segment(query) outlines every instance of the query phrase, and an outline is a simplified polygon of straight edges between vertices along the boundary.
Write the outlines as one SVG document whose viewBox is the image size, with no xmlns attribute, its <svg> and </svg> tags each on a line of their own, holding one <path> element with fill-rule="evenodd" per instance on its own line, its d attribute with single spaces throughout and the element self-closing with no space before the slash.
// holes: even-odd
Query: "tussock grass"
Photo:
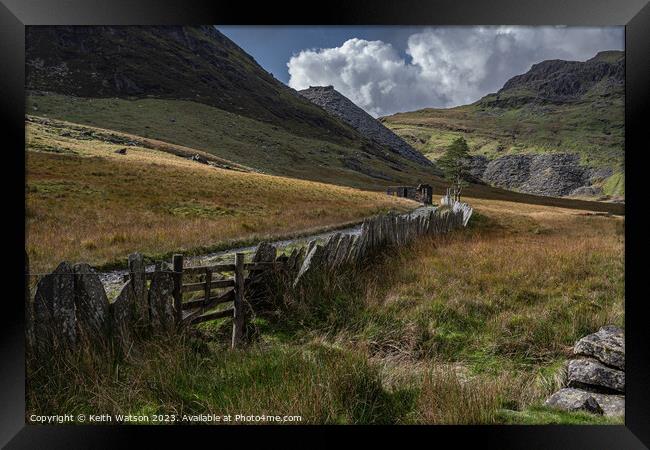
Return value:
<svg viewBox="0 0 650 450">
<path fill-rule="evenodd" d="M 408 420 L 429 423 L 496 423 L 516 420 L 500 410 L 528 411 L 529 407 L 535 408 L 563 382 L 563 362 L 572 354 L 572 345 L 576 340 L 606 324 L 624 325 L 624 218 L 585 215 L 576 211 L 492 201 L 472 200 L 478 211 L 469 228 L 447 236 L 425 239 L 410 247 L 385 252 L 365 267 L 351 269 L 338 277 L 312 280 L 313 289 L 306 288 L 297 299 L 284 300 L 289 309 L 281 315 L 285 333 L 308 340 L 318 338 L 364 353 L 384 369 L 384 380 L 388 385 L 417 386 L 419 403 Z M 570 421 L 567 415 L 553 418 L 539 415 L 541 421 Z"/>
<path fill-rule="evenodd" d="M 573 210 L 486 200 L 469 200 L 477 210 L 467 229 L 436 238 L 423 239 L 409 247 L 385 250 L 358 267 L 350 267 L 334 275 L 311 276 L 297 293 L 289 293 L 279 284 L 271 301 L 256 310 L 254 340 L 248 350 L 227 351 L 228 322 L 207 323 L 199 327 L 200 336 L 143 342 L 125 357 L 108 358 L 100 364 L 67 363 L 68 371 L 43 371 L 31 381 L 27 410 L 42 413 L 69 411 L 139 413 L 302 414 L 304 423 L 417 423 L 440 424 L 544 423 L 621 423 L 622 418 L 608 419 L 583 413 L 564 413 L 541 407 L 542 401 L 562 384 L 565 364 L 575 340 L 607 324 L 624 325 L 623 217 L 587 216 Z"/>
<path fill-rule="evenodd" d="M 194 337 L 180 339 L 175 336 L 158 337 L 130 350 L 125 359 L 96 361 L 74 357 L 63 365 L 59 359 L 55 366 L 45 367 L 31 376 L 33 389 L 28 393 L 28 411 L 40 411 L 44 414 L 55 414 L 63 409 L 73 414 L 131 414 L 135 415 L 174 414 L 181 420 L 182 415 L 208 414 L 223 415 L 297 415 L 302 417 L 301 423 L 396 423 L 412 405 L 415 396 L 408 389 L 392 392 L 383 390 L 379 370 L 360 355 L 350 351 L 321 344 L 312 344 L 298 347 L 282 345 L 266 348 L 256 347 L 243 351 L 231 351 L 219 345 L 207 345 L 204 340 Z"/>
<path fill-rule="evenodd" d="M 227 247 L 236 242 L 253 242 L 357 221 L 366 216 L 390 210 L 405 211 L 416 206 L 415 202 L 357 189 L 289 178 L 219 169 L 198 163 L 161 151 L 135 146 L 129 147 L 126 156 L 114 152 L 125 146 L 103 141 L 62 136 L 53 128 L 30 122 L 27 135 L 27 242 L 32 271 L 49 270 L 65 259 L 99 265 L 124 261 L 129 252 L 139 251 L 153 257 L 175 251 L 194 252 Z M 66 150 L 62 152 L 43 151 L 45 145 Z"/>
</svg>

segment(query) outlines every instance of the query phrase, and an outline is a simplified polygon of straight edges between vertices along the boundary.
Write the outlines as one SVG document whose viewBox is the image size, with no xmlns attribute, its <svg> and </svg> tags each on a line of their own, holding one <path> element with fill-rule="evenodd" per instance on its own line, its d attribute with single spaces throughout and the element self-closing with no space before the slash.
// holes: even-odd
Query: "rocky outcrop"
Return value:
<svg viewBox="0 0 650 450">
<path fill-rule="evenodd" d="M 592 356 L 607 365 L 622 370 L 625 368 L 625 351 L 623 333 L 619 328 L 607 326 L 602 328 L 596 333 L 586 336 L 578 341 L 574 347 L 574 352 L 579 355 Z"/>
<path fill-rule="evenodd" d="M 411 160 L 427 166 L 433 165 L 430 161 L 380 122 L 337 91 L 331 86 L 310 86 L 310 88 L 298 91 L 301 95 L 340 119 L 355 129 L 362 135 L 379 144 L 388 147 L 391 151 Z"/>
<path fill-rule="evenodd" d="M 607 416 L 624 416 L 624 399 L 625 383 L 624 362 L 624 343 L 623 330 L 613 326 L 603 327 L 597 332 L 584 337 L 574 345 L 574 353 L 582 358 L 572 360 L 567 363 L 567 387 L 561 389 L 549 397 L 544 404 L 548 406 L 568 411 L 582 410 L 597 414 L 603 414 Z"/>
<path fill-rule="evenodd" d="M 623 393 L 625 386 L 625 375 L 623 371 L 616 369 L 610 368 L 593 359 L 579 359 L 568 362 L 567 375 L 568 385 L 571 387 L 584 388 L 596 391 L 615 391 Z"/>
<path fill-rule="evenodd" d="M 479 179 L 488 184 L 503 188 L 532 194 L 549 196 L 586 195 L 601 192 L 600 188 L 591 185 L 595 182 L 599 181 L 611 175 L 611 169 L 593 169 L 581 165 L 579 155 L 562 153 L 534 154 L 508 155 L 490 160 L 484 156 L 473 156 L 469 171 L 471 176 Z"/>
<path fill-rule="evenodd" d="M 480 155 L 471 157 L 470 164 L 468 170 L 470 177 L 474 180 L 482 180 L 485 172 L 490 161 L 487 157 Z"/>
<path fill-rule="evenodd" d="M 568 196 L 573 197 L 595 197 L 599 196 L 603 194 L 602 188 L 595 186 L 581 186 L 568 194 Z"/>
<path fill-rule="evenodd" d="M 529 71 L 508 80 L 495 96 L 483 101 L 486 105 L 503 107 L 515 107 L 532 102 L 537 103 L 563 103 L 575 101 L 599 86 L 605 95 L 622 90 L 624 85 L 624 53 L 620 51 L 599 52 L 594 58 L 583 62 L 579 61 L 547 60 L 533 65 Z M 518 95 L 511 95 L 514 91 Z"/>
<path fill-rule="evenodd" d="M 546 402 L 546 405 L 555 408 L 567 411 L 577 411 L 582 410 L 598 414 L 603 414 L 606 416 L 619 416 L 624 415 L 624 395 L 610 395 L 595 393 L 573 388 L 564 388 L 553 394 Z M 592 401 L 595 402 L 598 408 L 594 408 Z"/>
</svg>

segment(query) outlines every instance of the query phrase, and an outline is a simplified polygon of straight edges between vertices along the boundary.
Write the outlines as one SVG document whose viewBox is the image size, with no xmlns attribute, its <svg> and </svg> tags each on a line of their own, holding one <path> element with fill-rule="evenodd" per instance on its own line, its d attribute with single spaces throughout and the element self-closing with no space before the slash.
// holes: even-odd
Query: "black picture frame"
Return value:
<svg viewBox="0 0 650 450">
<path fill-rule="evenodd" d="M 96 448 L 152 444 L 151 438 L 169 440 L 192 432 L 217 444 L 214 438 L 251 432 L 250 427 L 173 427 L 25 425 L 24 290 L 24 188 L 25 184 L 24 135 L 24 26 L 31 25 L 278 24 L 325 25 L 367 24 L 416 25 L 557 25 L 595 26 L 624 25 L 626 62 L 625 137 L 626 207 L 625 248 L 626 302 L 625 322 L 627 355 L 626 364 L 626 407 L 625 426 L 426 426 L 370 429 L 373 436 L 384 436 L 389 432 L 402 442 L 405 437 L 426 438 L 421 443 L 455 442 L 454 446 L 472 441 L 482 446 L 505 448 L 637 449 L 650 447 L 650 409 L 649 330 L 644 313 L 644 258 L 646 244 L 643 236 L 644 162 L 644 133 L 647 127 L 644 118 L 650 116 L 650 4 L 645 0 L 556 0 L 534 1 L 512 0 L 474 1 L 450 0 L 439 1 L 333 0 L 315 5 L 269 2 L 252 5 L 247 2 L 230 2 L 151 0 L 0 0 L 0 49 L 3 65 L 0 75 L 1 114 L 4 173 L 2 177 L 4 204 L 8 207 L 3 225 L 6 241 L 10 246 L 2 260 L 6 294 L 2 300 L 2 338 L 0 372 L 0 443 L 8 448 Z M 288 427 L 280 430 L 285 433 L 318 434 L 321 445 L 329 440 L 322 431 L 368 431 L 368 427 Z M 255 433 L 266 435 L 279 429 L 270 427 L 255 427 Z"/>
</svg>

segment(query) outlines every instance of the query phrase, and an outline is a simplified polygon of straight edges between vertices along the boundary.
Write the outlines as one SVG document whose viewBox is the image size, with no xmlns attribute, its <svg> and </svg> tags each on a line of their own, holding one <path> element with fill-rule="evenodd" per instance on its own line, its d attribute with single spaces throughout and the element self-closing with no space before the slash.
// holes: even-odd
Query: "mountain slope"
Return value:
<svg viewBox="0 0 650 450">
<path fill-rule="evenodd" d="M 152 258 L 167 258 L 170 252 L 201 253 L 338 226 L 389 210 L 406 211 L 418 205 L 413 201 L 336 185 L 228 169 L 191 160 L 187 156 L 193 149 L 178 148 L 166 143 L 60 121 L 29 116 L 26 125 L 26 206 L 27 246 L 32 270 L 36 272 L 53 269 L 61 260 L 76 261 L 82 260 L 95 265 L 123 265 L 129 252 L 139 251 Z"/>
<path fill-rule="evenodd" d="M 351 126 L 363 135 L 376 142 L 387 147 L 406 158 L 424 164 L 431 165 L 431 161 L 426 158 L 402 139 L 366 112 L 336 90 L 331 86 L 310 86 L 309 88 L 299 91 L 301 95 Z"/>
<path fill-rule="evenodd" d="M 602 52 L 586 62 L 552 60 L 533 65 L 528 72 L 508 80 L 498 92 L 486 96 L 472 104 L 448 109 L 426 109 L 380 118 L 382 122 L 432 160 L 438 158 L 453 139 L 459 136 L 465 137 L 475 158 L 474 174 L 493 185 L 543 195 L 624 195 L 623 183 L 624 139 L 624 53 L 619 51 Z M 530 173 L 530 177 L 515 177 L 507 174 L 520 173 L 522 168 Z"/>
<path fill-rule="evenodd" d="M 365 138 L 352 128 L 324 111 L 275 79 L 235 44 L 211 26 L 199 27 L 26 27 L 26 59 L 27 113 L 112 129 L 199 149 L 264 172 L 366 187 L 393 182 L 414 182 L 431 174 L 431 168 L 409 160 Z"/>
</svg>

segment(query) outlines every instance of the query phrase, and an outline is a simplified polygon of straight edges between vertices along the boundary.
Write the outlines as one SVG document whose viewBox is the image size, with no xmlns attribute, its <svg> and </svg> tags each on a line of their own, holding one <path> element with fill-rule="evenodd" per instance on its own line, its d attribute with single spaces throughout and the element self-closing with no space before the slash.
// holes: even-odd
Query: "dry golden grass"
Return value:
<svg viewBox="0 0 650 450">
<path fill-rule="evenodd" d="M 130 252 L 139 251 L 151 256 L 177 251 L 218 248 L 234 241 L 243 242 L 277 237 L 319 228 L 339 225 L 390 209 L 404 211 L 417 205 L 413 202 L 377 193 L 315 182 L 214 168 L 163 152 L 141 147 L 128 147 L 126 155 L 115 154 L 116 150 L 125 146 L 96 140 L 84 140 L 63 135 L 39 124 L 29 124 L 27 132 L 27 242 L 32 271 L 50 270 L 62 260 L 83 261 L 98 265 L 124 260 Z"/>
<path fill-rule="evenodd" d="M 386 252 L 364 266 L 326 277 L 296 297 L 284 297 L 276 310 L 255 317 L 259 340 L 245 351 L 227 351 L 228 322 L 205 323 L 197 336 L 138 342 L 126 358 L 91 363 L 78 361 L 35 374 L 28 395 L 28 412 L 43 414 L 55 413 L 63 407 L 72 413 L 201 414 L 300 414 L 304 423 L 375 423 L 464 424 L 524 423 L 603 424 L 622 422 L 585 413 L 562 413 L 540 406 L 544 399 L 559 387 L 563 378 L 562 367 L 575 340 L 607 323 L 623 325 L 623 219 L 618 217 L 585 216 L 583 212 L 514 203 L 469 199 L 477 209 L 468 229 L 445 236 L 422 240 L 411 246 Z"/>
<path fill-rule="evenodd" d="M 553 415 L 538 405 L 561 385 L 564 361 L 571 357 L 573 342 L 607 324 L 624 325 L 624 218 L 586 215 L 581 211 L 515 203 L 468 199 L 478 213 L 469 229 L 441 238 L 425 240 L 390 257 L 383 270 L 376 270 L 365 290 L 362 327 L 352 333 L 353 338 L 380 363 L 388 368 L 386 378 L 392 378 L 391 372 L 418 372 L 408 368 L 426 366 L 415 382 L 421 389 L 415 421 L 426 423 L 475 423 L 557 421 L 572 423 L 585 417 Z M 518 410 L 506 419 L 501 410 Z"/>
<path fill-rule="evenodd" d="M 624 325 L 624 217 L 588 215 L 583 211 L 489 200 L 466 199 L 477 211 L 468 229 L 433 238 L 422 239 L 412 246 L 389 252 L 356 273 L 341 275 L 330 283 L 323 283 L 294 303 L 288 323 L 318 342 L 329 342 L 365 355 L 382 369 L 382 380 L 388 389 L 416 389 L 418 399 L 407 421 L 421 423 L 593 423 L 598 418 L 552 412 L 539 405 L 563 383 L 563 363 L 571 357 L 573 342 L 607 324 Z"/>
<path fill-rule="evenodd" d="M 449 314 L 459 327 L 492 327 L 502 338 L 490 343 L 492 351 L 506 355 L 523 350 L 530 361 L 556 357 L 578 337 L 608 323 L 623 324 L 624 267 L 624 219 L 619 217 L 585 216 L 583 212 L 540 206 L 470 199 L 479 214 L 474 220 L 483 223 L 443 238 L 424 240 L 398 256 L 399 262 L 381 278 L 365 298 L 369 306 L 398 308 L 404 316 L 422 317 L 425 312 L 431 316 L 431 330 L 435 336 L 437 316 Z M 476 349 L 487 342 L 474 342 Z"/>
</svg>

